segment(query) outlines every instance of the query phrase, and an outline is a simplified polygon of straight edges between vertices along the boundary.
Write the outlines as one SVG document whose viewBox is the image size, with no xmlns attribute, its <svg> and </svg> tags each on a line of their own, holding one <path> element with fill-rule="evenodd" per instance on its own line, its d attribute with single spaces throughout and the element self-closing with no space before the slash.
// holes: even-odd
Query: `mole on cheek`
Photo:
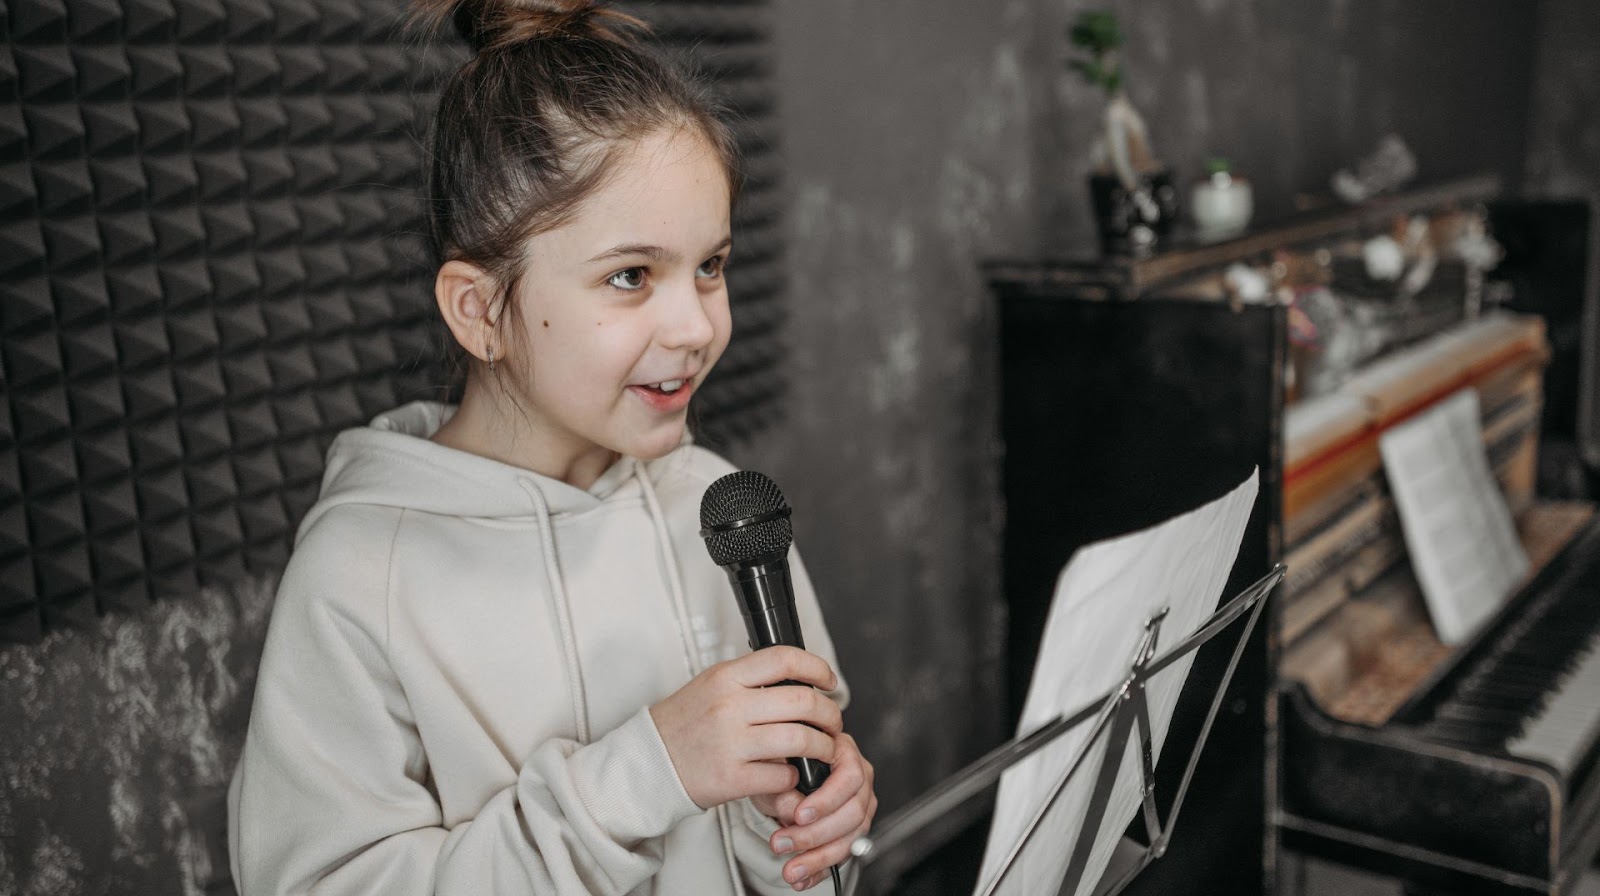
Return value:
<svg viewBox="0 0 1600 896">
<path fill-rule="evenodd" d="M 550 325 L 548 320 L 543 320 L 542 323 L 543 323 L 543 327 L 548 328 Z"/>
</svg>

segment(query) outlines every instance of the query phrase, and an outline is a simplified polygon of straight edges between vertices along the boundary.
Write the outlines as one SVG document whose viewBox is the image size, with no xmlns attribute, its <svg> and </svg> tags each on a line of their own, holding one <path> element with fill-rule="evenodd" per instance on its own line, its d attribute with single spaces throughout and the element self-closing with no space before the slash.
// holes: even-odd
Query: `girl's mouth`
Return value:
<svg viewBox="0 0 1600 896">
<path fill-rule="evenodd" d="M 685 379 L 674 379 L 651 384 L 629 386 L 628 390 L 640 398 L 653 409 L 663 412 L 669 412 L 679 410 L 686 406 L 694 389 L 692 382 Z"/>
</svg>

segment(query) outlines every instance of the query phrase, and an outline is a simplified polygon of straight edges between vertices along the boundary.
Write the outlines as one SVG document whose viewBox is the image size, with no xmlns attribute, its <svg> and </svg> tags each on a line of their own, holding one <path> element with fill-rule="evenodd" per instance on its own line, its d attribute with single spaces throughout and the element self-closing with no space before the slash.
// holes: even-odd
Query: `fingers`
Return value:
<svg viewBox="0 0 1600 896">
<path fill-rule="evenodd" d="M 837 703 L 821 691 L 805 687 L 777 686 L 751 692 L 751 704 L 747 721 L 753 724 L 767 724 L 785 722 L 804 722 L 832 735 L 842 732 L 842 714 Z"/>
<path fill-rule="evenodd" d="M 870 798 L 859 804 L 851 804 L 847 809 L 822 817 L 808 825 L 796 825 L 788 831 L 781 830 L 772 836 L 781 848 L 784 844 L 785 834 L 789 833 L 793 848 L 782 851 L 796 856 L 792 861 L 815 870 L 820 866 L 815 863 L 825 857 L 829 859 L 823 866 L 834 864 L 844 859 L 856 832 L 862 830 L 868 820 L 867 810 L 871 802 Z M 829 849 L 838 846 L 836 850 Z"/>
<path fill-rule="evenodd" d="M 735 798 L 794 789 L 796 773 L 781 761 L 794 756 L 832 763 L 843 721 L 836 703 L 815 688 L 837 688 L 837 678 L 823 659 L 794 647 L 773 647 L 710 667 L 666 698 L 650 707 L 651 717 L 689 797 L 703 809 Z M 770 687 L 780 681 L 798 681 L 813 687 Z"/>
<path fill-rule="evenodd" d="M 820 657 L 798 648 L 780 645 L 761 649 L 727 663 L 728 670 L 739 684 L 745 687 L 764 687 L 784 681 L 797 681 L 824 690 L 832 690 L 837 687 L 837 679 L 832 669 Z"/>
<path fill-rule="evenodd" d="M 844 859 L 851 843 L 859 833 L 864 833 L 875 812 L 876 796 L 869 793 L 861 793 L 861 800 L 852 800 L 839 810 L 819 818 L 808 824 L 798 824 L 775 832 L 772 839 L 775 850 L 781 854 L 798 854 L 803 861 L 808 852 L 825 851 L 834 846 L 840 847 L 829 854 L 831 865 Z M 815 863 L 800 862 L 816 869 Z"/>
<path fill-rule="evenodd" d="M 832 772 L 822 788 L 801 800 L 796 807 L 794 824 L 781 828 L 772 836 L 771 845 L 776 853 L 794 855 L 784 867 L 784 879 L 798 890 L 812 886 L 820 875 L 825 876 L 827 868 L 847 860 L 852 842 L 868 831 L 877 808 L 877 799 L 873 791 L 874 772 L 849 735 L 841 734 L 836 738 L 835 761 Z"/>
<path fill-rule="evenodd" d="M 794 824 L 794 813 L 803 795 L 793 788 L 797 782 L 798 774 L 794 773 L 785 788 L 777 792 L 752 795 L 751 800 L 759 812 L 778 821 L 780 826 Z M 781 763 L 783 768 L 795 771 L 786 763 Z"/>
<path fill-rule="evenodd" d="M 877 799 L 873 795 L 868 801 L 865 820 L 847 833 L 816 849 L 809 850 L 789 860 L 783 868 L 783 878 L 797 890 L 807 889 L 826 879 L 828 869 L 843 863 L 850 857 L 850 849 L 855 840 L 869 832 L 871 819 L 877 809 Z"/>
<path fill-rule="evenodd" d="M 785 760 L 792 757 L 805 757 L 832 764 L 836 749 L 836 742 L 832 736 L 808 725 L 795 723 L 782 723 L 757 726 L 751 729 L 750 736 L 739 746 L 747 752 L 741 758 L 745 761 Z"/>
<path fill-rule="evenodd" d="M 802 800 L 796 809 L 796 823 L 803 826 L 818 819 L 832 815 L 847 805 L 849 801 L 865 793 L 871 793 L 873 788 L 873 771 L 871 765 L 861 755 L 853 737 L 841 732 L 835 739 L 830 775 L 819 789 Z M 824 842 L 816 837 L 796 836 L 794 841 L 804 849 Z"/>
<path fill-rule="evenodd" d="M 736 773 L 738 789 L 754 794 L 772 794 L 799 793 L 794 789 L 798 782 L 798 771 L 784 760 L 758 761 L 747 762 Z M 778 818 L 782 823 L 785 819 L 793 819 L 793 811 L 799 800 L 789 802 L 787 813 L 783 812 L 781 801 L 774 800 L 778 804 L 771 807 L 776 814 L 769 813 L 770 817 Z"/>
<path fill-rule="evenodd" d="M 773 803 L 776 813 L 773 817 L 779 820 L 781 825 L 793 824 L 795 812 L 803 796 L 799 791 L 792 787 L 788 790 L 775 796 Z M 795 778 L 798 779 L 798 771 Z"/>
</svg>

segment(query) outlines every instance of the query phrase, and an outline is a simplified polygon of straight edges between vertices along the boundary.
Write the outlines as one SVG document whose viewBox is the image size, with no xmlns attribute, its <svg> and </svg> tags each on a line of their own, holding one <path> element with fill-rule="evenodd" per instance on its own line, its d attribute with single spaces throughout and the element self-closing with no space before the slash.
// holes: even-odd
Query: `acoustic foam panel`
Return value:
<svg viewBox="0 0 1600 896">
<path fill-rule="evenodd" d="M 31 640 L 52 626 L 89 624 L 98 612 L 194 592 L 202 582 L 277 571 L 286 557 L 294 526 L 316 496 L 325 448 L 335 434 L 405 400 L 446 394 L 417 200 L 423 133 L 433 90 L 464 52 L 449 40 L 428 44 L 398 27 L 402 4 L 364 0 L 0 0 L 0 285 L 0 362 L 6 411 L 0 414 L 0 640 Z M 623 5 L 658 25 L 658 38 L 673 52 L 693 57 L 737 107 L 753 180 L 735 219 L 741 262 L 729 273 L 736 300 L 736 342 L 700 399 L 702 436 L 715 445 L 737 440 L 774 420 L 782 391 L 780 201 L 775 174 L 768 37 L 763 3 Z"/>
</svg>

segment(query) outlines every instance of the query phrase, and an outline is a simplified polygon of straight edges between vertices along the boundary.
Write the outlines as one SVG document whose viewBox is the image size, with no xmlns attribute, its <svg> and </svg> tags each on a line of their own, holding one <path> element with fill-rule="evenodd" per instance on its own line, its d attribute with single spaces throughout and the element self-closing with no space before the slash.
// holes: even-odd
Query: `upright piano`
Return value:
<svg viewBox="0 0 1600 896">
<path fill-rule="evenodd" d="M 1550 356 L 1574 339 L 1551 339 L 1552 316 L 1523 311 L 1475 268 L 1440 263 L 1425 289 L 1390 297 L 1361 273 L 1361 247 L 1369 237 L 1417 226 L 1491 222 L 1499 182 L 1483 176 L 1393 196 L 1358 207 L 1309 214 L 1223 242 L 1173 246 L 1144 259 L 992 262 L 986 272 L 1000 305 L 1005 575 L 1010 614 L 1011 699 L 1019 706 L 1054 575 L 1075 547 L 1157 521 L 1217 495 L 1256 466 L 1263 486 L 1230 589 L 1284 561 L 1289 573 L 1269 605 L 1270 623 L 1245 655 L 1173 834 L 1172 849 L 1130 892 L 1293 892 L 1293 872 L 1305 854 L 1355 864 L 1440 893 L 1566 893 L 1600 848 L 1600 522 L 1587 495 L 1552 497 L 1539 490 L 1540 440 Z M 1428 616 L 1378 451 L 1381 434 L 1468 387 L 1478 392 L 1484 450 L 1534 571 L 1463 644 L 1441 644 Z M 1335 321 L 1306 314 L 1330 281 L 1353 297 Z M 1266 278 L 1268 295 L 1242 296 L 1233 275 L 1239 265 Z M 1170 737 L 1183 739 L 1191 697 L 1184 695 Z M 1326 331 L 1336 324 L 1345 337 L 1336 347 Z M 1321 326 L 1322 345 L 1304 334 Z"/>
<path fill-rule="evenodd" d="M 1276 826 L 1288 847 L 1361 864 L 1443 892 L 1567 893 L 1600 846 L 1600 777 L 1593 775 L 1600 739 L 1600 523 L 1588 501 L 1543 499 L 1534 493 L 1543 372 L 1549 349 L 1542 320 L 1535 317 L 1497 314 L 1457 325 L 1363 371 L 1337 391 L 1286 411 L 1283 507 L 1286 578 L 1278 609 Z M 1478 391 L 1484 447 L 1533 571 L 1486 623 L 1459 645 L 1442 644 L 1428 616 L 1377 449 L 1380 434 L 1464 387 Z"/>
</svg>

